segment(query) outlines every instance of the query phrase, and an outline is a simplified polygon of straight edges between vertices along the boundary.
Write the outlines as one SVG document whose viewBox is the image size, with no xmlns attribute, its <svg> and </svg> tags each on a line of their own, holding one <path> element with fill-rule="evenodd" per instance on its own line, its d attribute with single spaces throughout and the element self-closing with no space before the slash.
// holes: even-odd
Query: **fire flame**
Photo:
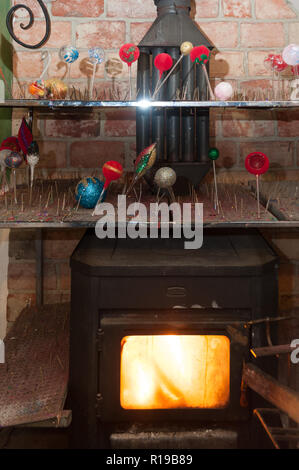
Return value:
<svg viewBox="0 0 299 470">
<path fill-rule="evenodd" d="M 121 366 L 121 387 L 120 396 L 121 406 L 125 409 L 162 409 L 185 408 L 224 408 L 228 404 L 230 392 L 230 341 L 226 336 L 206 335 L 158 335 L 156 336 L 128 336 L 122 339 Z"/>
</svg>

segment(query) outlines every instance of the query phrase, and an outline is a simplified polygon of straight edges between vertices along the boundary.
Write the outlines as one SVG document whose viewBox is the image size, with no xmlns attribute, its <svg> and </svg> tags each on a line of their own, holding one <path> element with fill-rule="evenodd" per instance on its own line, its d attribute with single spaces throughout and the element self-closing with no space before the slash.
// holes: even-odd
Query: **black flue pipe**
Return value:
<svg viewBox="0 0 299 470">
<path fill-rule="evenodd" d="M 141 49 L 138 63 L 137 82 L 137 100 L 147 100 L 150 96 L 150 58 L 149 51 L 145 51 Z M 136 113 L 136 135 L 137 155 L 145 148 L 150 145 L 150 113 L 148 109 L 137 108 Z"/>
<path fill-rule="evenodd" d="M 166 141 L 167 149 L 167 161 L 171 162 L 175 162 L 179 161 L 180 153 L 180 110 L 174 108 L 167 111 L 166 115 L 167 125 Z M 180 68 L 181 67 L 177 66 L 170 76 L 168 80 L 165 85 L 168 102 L 176 99 L 177 91 L 180 90 Z M 166 52 L 171 56 L 173 60 L 173 65 L 177 62 L 180 56 L 180 49 L 177 47 L 171 47 L 173 48 L 168 48 Z"/>
<path fill-rule="evenodd" d="M 157 143 L 157 160 L 160 161 L 164 160 L 165 150 L 164 142 L 165 128 L 165 114 L 163 108 L 156 108 L 152 110 L 152 141 Z M 154 93 L 156 88 L 160 81 L 160 73 L 158 69 L 153 65 L 152 66 L 152 96 Z M 164 99 L 165 93 L 165 87 L 164 84 L 155 97 L 155 101 L 160 101 Z M 155 59 L 157 55 L 164 52 L 164 48 L 156 47 L 152 50 L 152 56 L 153 64 Z"/>
</svg>

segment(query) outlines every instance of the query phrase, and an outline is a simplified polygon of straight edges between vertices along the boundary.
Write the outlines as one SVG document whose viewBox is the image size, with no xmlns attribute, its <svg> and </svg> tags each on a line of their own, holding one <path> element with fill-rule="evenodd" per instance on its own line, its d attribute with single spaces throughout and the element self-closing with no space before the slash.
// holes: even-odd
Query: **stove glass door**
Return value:
<svg viewBox="0 0 299 470">
<path fill-rule="evenodd" d="M 203 409 L 216 409 L 228 407 L 230 396 L 230 339 L 223 335 L 165 335 L 141 336 L 127 336 L 122 339 L 121 348 L 121 362 L 120 401 L 122 409 L 133 410 L 198 408 Z"/>
</svg>

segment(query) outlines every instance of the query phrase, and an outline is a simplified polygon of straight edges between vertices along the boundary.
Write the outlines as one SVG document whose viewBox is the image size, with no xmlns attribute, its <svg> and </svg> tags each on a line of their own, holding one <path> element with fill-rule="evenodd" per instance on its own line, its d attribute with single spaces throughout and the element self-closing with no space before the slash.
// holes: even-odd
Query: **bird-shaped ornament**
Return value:
<svg viewBox="0 0 299 470">
<path fill-rule="evenodd" d="M 126 196 L 130 193 L 134 186 L 137 181 L 144 176 L 144 175 L 154 164 L 156 160 L 156 148 L 157 144 L 153 143 L 148 147 L 143 150 L 138 156 L 134 164 L 135 168 L 135 174 L 131 183 L 127 191 L 126 192 Z"/>
</svg>

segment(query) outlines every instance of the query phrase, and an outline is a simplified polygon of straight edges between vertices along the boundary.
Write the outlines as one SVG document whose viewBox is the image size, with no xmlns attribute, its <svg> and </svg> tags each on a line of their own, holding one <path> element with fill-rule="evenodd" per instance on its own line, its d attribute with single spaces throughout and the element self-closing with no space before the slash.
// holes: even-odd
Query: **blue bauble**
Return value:
<svg viewBox="0 0 299 470">
<path fill-rule="evenodd" d="M 104 185 L 98 178 L 92 177 L 86 177 L 79 182 L 76 189 L 75 193 L 77 202 L 80 198 L 80 205 L 87 209 L 93 209 L 96 205 L 102 192 Z"/>
</svg>

